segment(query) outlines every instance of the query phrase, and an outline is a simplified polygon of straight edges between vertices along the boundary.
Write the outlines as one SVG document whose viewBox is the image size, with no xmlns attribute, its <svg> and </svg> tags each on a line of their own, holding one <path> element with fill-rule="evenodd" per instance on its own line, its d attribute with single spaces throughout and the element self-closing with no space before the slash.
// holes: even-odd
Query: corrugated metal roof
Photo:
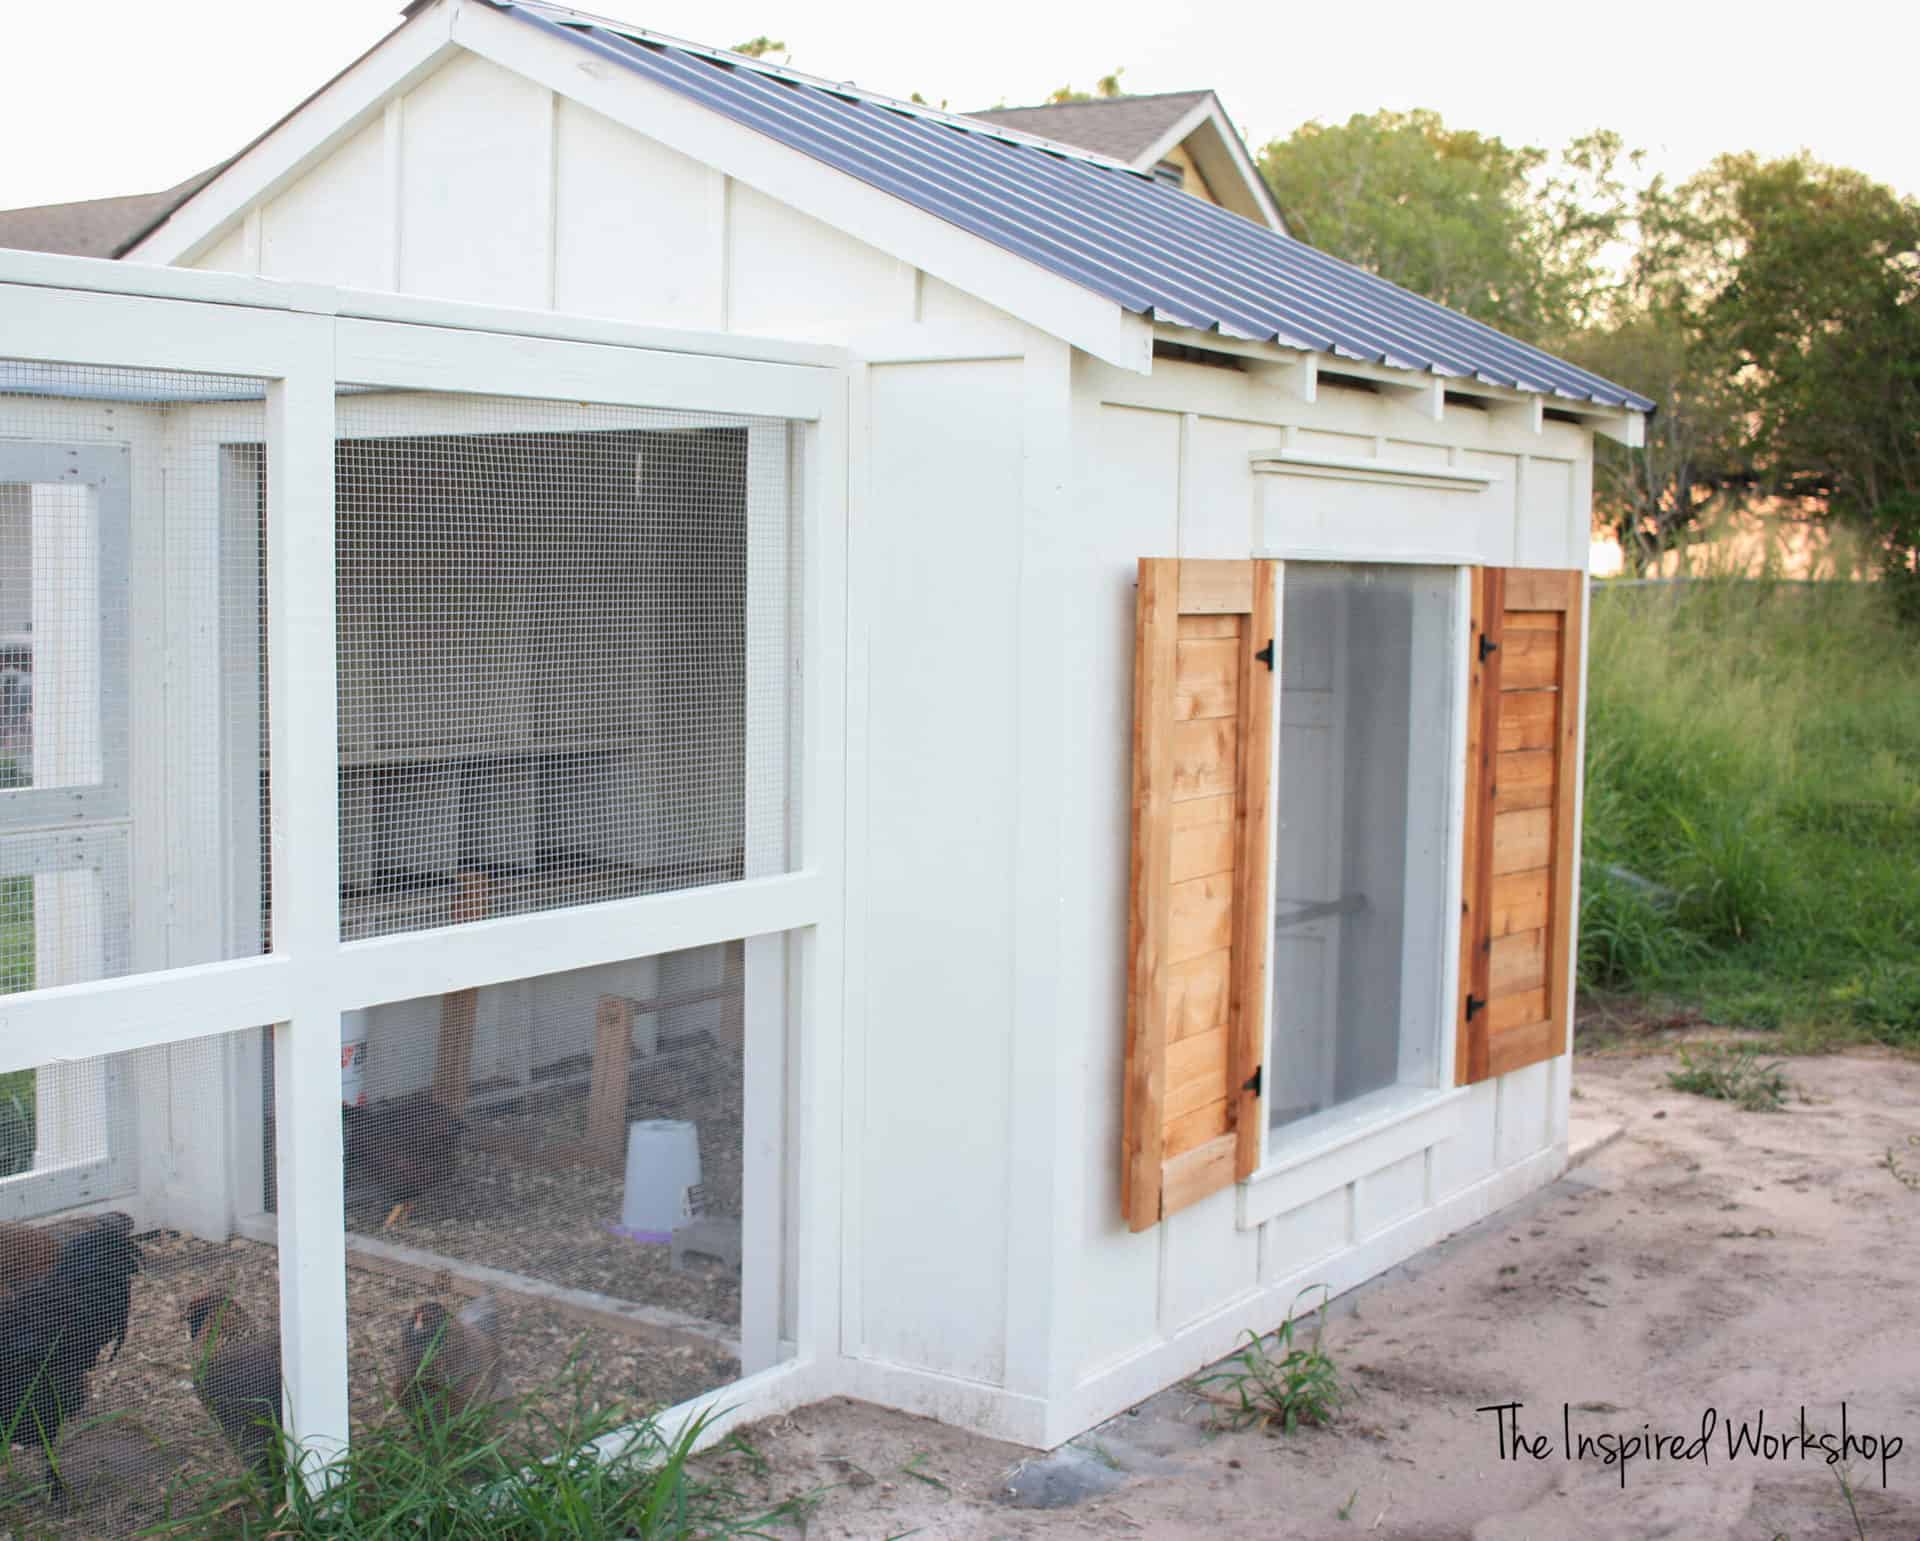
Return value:
<svg viewBox="0 0 1920 1541">
<path fill-rule="evenodd" d="M 1308 246 L 1118 164 L 975 120 L 899 102 L 731 54 L 659 37 L 542 0 L 487 0 L 499 9 L 552 33 L 1114 301 L 1158 321 L 1403 369 L 1425 371 L 1569 399 L 1651 411 L 1652 401 Z"/>
<path fill-rule="evenodd" d="M 882 190 L 1137 312 L 1168 323 L 1410 370 L 1422 370 L 1571 399 L 1651 410 L 1650 400 L 1303 244 L 1111 162 L 1100 162 L 972 120 L 900 103 L 721 52 L 651 37 L 561 6 L 517 0 L 490 0 L 502 9 Z"/>
<path fill-rule="evenodd" d="M 965 115 L 972 119 L 1095 150 L 1131 164 L 1148 151 L 1189 112 L 1212 94 L 1199 90 L 983 110 Z"/>
</svg>

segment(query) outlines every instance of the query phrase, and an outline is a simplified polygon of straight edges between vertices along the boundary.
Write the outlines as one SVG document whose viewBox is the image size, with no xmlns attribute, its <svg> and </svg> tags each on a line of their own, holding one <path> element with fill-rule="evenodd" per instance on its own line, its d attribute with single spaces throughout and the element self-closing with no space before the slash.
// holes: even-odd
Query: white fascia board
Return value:
<svg viewBox="0 0 1920 1541">
<path fill-rule="evenodd" d="M 1283 235 L 1288 233 L 1281 213 L 1241 137 L 1231 123 L 1217 97 L 1210 92 L 1134 161 L 1135 169 L 1147 171 L 1205 126 L 1211 130 L 1205 138 L 1218 142 L 1208 145 L 1207 160 L 1227 160 L 1251 202 L 1258 208 L 1265 223 Z M 1201 155 L 1188 150 L 1208 180 L 1214 179 Z"/>
<path fill-rule="evenodd" d="M 854 237 L 1112 365 L 1138 373 L 1151 372 L 1151 325 L 1115 303 L 863 182 L 615 64 L 490 9 L 462 6 L 454 15 L 452 41 L 493 63 L 546 86 L 615 122 Z"/>
<path fill-rule="evenodd" d="M 435 70 L 454 50 L 451 34 L 456 5 L 433 6 L 413 17 L 244 153 L 124 256 L 126 261 L 170 265 L 191 262 L 223 236 L 235 221 L 288 186 L 379 113 L 387 100 L 406 91 Z"/>
</svg>

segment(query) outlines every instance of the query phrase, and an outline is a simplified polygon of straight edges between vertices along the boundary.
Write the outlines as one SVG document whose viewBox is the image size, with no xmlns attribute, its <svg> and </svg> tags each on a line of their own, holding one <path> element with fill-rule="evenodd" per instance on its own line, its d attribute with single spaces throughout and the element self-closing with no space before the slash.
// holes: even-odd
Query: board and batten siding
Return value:
<svg viewBox="0 0 1920 1541">
<path fill-rule="evenodd" d="M 254 210 L 193 262 L 193 266 L 676 327 L 834 340 L 856 332 L 919 321 L 923 307 L 974 324 L 1006 325 L 1000 314 L 953 291 L 927 296 L 936 283 L 870 246 L 475 54 L 458 52 Z"/>
<path fill-rule="evenodd" d="M 1340 1181 L 1257 1224 L 1245 1224 L 1236 1188 L 1214 1194 L 1135 1234 L 1122 1218 L 1120 1189 L 1127 965 L 1124 948 L 1136 559 L 1143 555 L 1243 559 L 1316 543 L 1316 525 L 1362 561 L 1370 522 L 1378 549 L 1410 548 L 1424 518 L 1458 561 L 1584 568 L 1590 474 L 1585 431 L 1549 421 L 1539 435 L 1500 414 L 1450 408 L 1437 424 L 1384 395 L 1334 389 L 1309 404 L 1253 375 L 1160 360 L 1146 380 L 1082 357 L 1075 363 L 1074 454 L 1082 516 L 1075 524 L 1086 560 L 1072 597 L 1091 617 L 1069 647 L 1073 756 L 1087 768 L 1064 869 L 1082 882 L 1062 895 L 1069 922 L 1061 1016 L 1092 1089 L 1077 1111 L 1085 1133 L 1074 1140 L 1079 1236 L 1060 1329 L 1069 1423 L 1081 1427 L 1228 1350 L 1246 1326 L 1271 1327 L 1308 1285 L 1348 1288 L 1553 1177 L 1564 1138 L 1569 1061 L 1563 1056 L 1459 1089 L 1445 1119 L 1411 1151 L 1381 1140 L 1375 1159 L 1362 1141 Z M 1251 457 L 1289 444 L 1311 454 L 1473 470 L 1497 478 L 1479 489 L 1428 497 L 1388 487 L 1257 475 Z M 1436 1035 L 1452 1031 L 1446 1001 L 1435 1000 Z M 1447 518 L 1420 509 L 1444 498 Z"/>
</svg>

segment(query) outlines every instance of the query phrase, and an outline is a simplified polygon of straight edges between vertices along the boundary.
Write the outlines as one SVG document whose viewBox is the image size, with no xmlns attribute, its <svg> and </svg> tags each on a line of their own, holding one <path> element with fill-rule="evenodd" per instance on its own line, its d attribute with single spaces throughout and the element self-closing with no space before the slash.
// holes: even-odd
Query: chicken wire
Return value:
<svg viewBox="0 0 1920 1541">
<path fill-rule="evenodd" d="M 476 1301 L 494 1320 L 490 1393 L 504 1404 L 565 1398 L 576 1371 L 587 1374 L 596 1400 L 636 1417 L 732 1381 L 742 1373 L 742 1338 L 757 1320 L 764 1344 L 791 1337 L 785 1278 L 784 1209 L 785 942 L 778 938 L 733 942 L 381 1005 L 343 1019 L 342 1133 L 350 1316 L 399 1287 L 455 1320 Z M 349 1380 L 356 1429 L 379 1417 L 397 1348 L 356 1338 Z M 749 1055 L 772 1093 L 748 1109 Z"/>
<path fill-rule="evenodd" d="M 264 384 L 257 379 L 159 370 L 0 361 L 0 991 L 15 991 L 249 955 L 265 949 L 266 777 L 262 539 L 264 524 Z"/>
<path fill-rule="evenodd" d="M 348 939 L 779 873 L 791 868 L 798 554 L 790 513 L 794 478 L 786 425 L 776 420 L 345 387 L 337 408 L 342 932 Z"/>
<path fill-rule="evenodd" d="M 278 1252 L 269 1239 L 238 1240 L 229 1222 L 256 1192 L 262 1153 L 257 1102 L 231 1095 L 260 1061 L 264 1032 L 252 1029 L 83 1061 L 46 1064 L 0 1076 L 0 1428 L 0 1528 L 32 1537 L 119 1537 L 208 1504 L 217 1488 L 255 1470 L 270 1472 L 280 1405 Z"/>
</svg>

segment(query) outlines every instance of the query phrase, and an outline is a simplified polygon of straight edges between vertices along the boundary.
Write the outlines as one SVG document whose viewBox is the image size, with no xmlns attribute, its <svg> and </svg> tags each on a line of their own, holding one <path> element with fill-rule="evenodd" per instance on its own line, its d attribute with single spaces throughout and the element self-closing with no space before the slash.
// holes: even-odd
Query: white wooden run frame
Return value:
<svg viewBox="0 0 1920 1541">
<path fill-rule="evenodd" d="M 317 1469 L 346 1446 L 348 1410 L 339 1015 L 394 999 L 470 988 L 739 939 L 768 938 L 776 980 L 783 937 L 793 942 L 786 995 L 760 1014 L 774 1052 L 757 1055 L 750 1009 L 745 1096 L 750 1128 L 777 1128 L 784 1104 L 787 1149 L 749 1169 L 747 1249 L 776 1291 L 787 1273 L 780 1234 L 756 1235 L 753 1214 L 787 1215 L 794 1344 L 780 1365 L 775 1311 L 743 1310 L 743 1364 L 775 1367 L 683 1406 L 687 1413 L 728 1408 L 748 1417 L 804 1402 L 835 1325 L 836 1233 L 826 1201 L 838 1184 L 836 1052 L 840 981 L 842 742 L 847 373 L 839 350 L 556 317 L 171 270 L 138 269 L 8 252 L 0 266 L 0 353 L 18 360 L 253 376 L 266 381 L 267 508 L 272 950 L 269 955 L 0 996 L 0 1071 L 44 1067 L 273 1024 L 282 1343 L 289 1427 Z M 798 859 L 789 873 L 345 943 L 340 933 L 335 501 L 336 387 L 340 384 L 779 418 L 793 424 L 806 470 L 793 524 L 801 544 L 798 796 L 792 824 Z M 753 1186 L 784 1182 L 788 1199 Z"/>
</svg>

